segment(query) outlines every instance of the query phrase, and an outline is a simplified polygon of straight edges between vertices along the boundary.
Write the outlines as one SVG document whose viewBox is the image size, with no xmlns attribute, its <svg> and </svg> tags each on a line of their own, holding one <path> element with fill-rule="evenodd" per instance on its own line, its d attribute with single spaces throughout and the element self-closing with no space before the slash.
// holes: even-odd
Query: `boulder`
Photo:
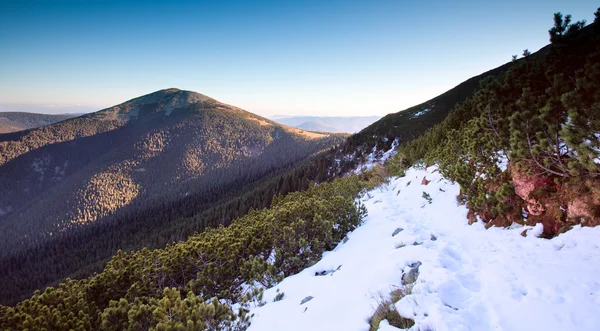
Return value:
<svg viewBox="0 0 600 331">
<path fill-rule="evenodd" d="M 312 296 L 308 296 L 306 297 L 301 301 L 300 305 L 302 305 L 306 303 L 307 302 L 308 302 L 314 298 Z"/>
</svg>

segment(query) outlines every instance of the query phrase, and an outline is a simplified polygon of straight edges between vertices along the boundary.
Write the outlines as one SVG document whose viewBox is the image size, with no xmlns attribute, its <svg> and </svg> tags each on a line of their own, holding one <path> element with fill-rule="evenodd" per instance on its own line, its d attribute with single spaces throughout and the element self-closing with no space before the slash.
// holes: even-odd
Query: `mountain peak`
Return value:
<svg viewBox="0 0 600 331">
<path fill-rule="evenodd" d="M 168 101 L 167 99 L 177 98 L 180 101 L 186 100 L 190 103 L 204 102 L 207 101 L 215 101 L 214 99 L 202 94 L 192 91 L 185 90 L 181 90 L 176 88 L 167 88 L 138 97 L 131 100 L 125 103 L 131 102 L 135 102 L 143 104 L 146 104 L 158 102 Z"/>
<path fill-rule="evenodd" d="M 167 88 L 150 93 L 127 101 L 123 103 L 104 110 L 100 111 L 103 115 L 108 115 L 109 117 L 116 116 L 123 118 L 129 119 L 133 117 L 137 117 L 143 114 L 156 113 L 164 112 L 168 117 L 175 109 L 184 108 L 192 104 L 207 102 L 216 102 L 216 100 L 205 95 L 192 91 L 182 90 L 175 88 Z"/>
</svg>

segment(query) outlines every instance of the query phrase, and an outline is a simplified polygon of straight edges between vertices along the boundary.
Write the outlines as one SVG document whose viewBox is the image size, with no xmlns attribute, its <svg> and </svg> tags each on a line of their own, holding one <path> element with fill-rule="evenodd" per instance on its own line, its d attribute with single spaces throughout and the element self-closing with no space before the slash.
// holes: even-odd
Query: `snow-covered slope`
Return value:
<svg viewBox="0 0 600 331">
<path fill-rule="evenodd" d="M 251 330 L 369 330 L 368 319 L 378 306 L 380 294 L 386 295 L 402 285 L 402 276 L 420 263 L 419 273 L 411 293 L 394 305 L 402 316 L 415 320 L 414 330 L 600 330 L 600 228 L 576 228 L 551 240 L 537 238 L 541 228 L 515 226 L 511 229 L 493 228 L 486 230 L 481 223 L 467 224 L 466 207 L 457 205 L 458 186 L 442 178 L 434 166 L 427 169 L 411 169 L 405 175 L 371 192 L 363 198 L 369 214 L 363 225 L 348 235 L 348 240 L 333 251 L 326 253 L 320 262 L 296 275 L 286 278 L 277 286 L 265 291 L 266 305 L 254 308 Z M 380 324 L 380 330 L 396 330 L 385 321 Z M 423 176 L 432 182 L 422 186 Z M 275 296 L 281 293 L 284 298 L 274 302 Z M 526 238 L 521 235 L 525 229 Z"/>
</svg>

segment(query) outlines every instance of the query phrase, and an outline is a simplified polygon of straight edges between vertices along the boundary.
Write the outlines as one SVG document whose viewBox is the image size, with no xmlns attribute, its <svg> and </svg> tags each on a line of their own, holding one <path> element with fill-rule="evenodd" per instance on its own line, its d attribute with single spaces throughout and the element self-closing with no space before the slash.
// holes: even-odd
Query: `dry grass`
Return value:
<svg viewBox="0 0 600 331">
<path fill-rule="evenodd" d="M 396 309 L 395 304 L 404 297 L 411 294 L 412 286 L 406 286 L 400 287 L 390 292 L 389 296 L 380 293 L 375 297 L 378 303 L 378 306 L 375 310 L 374 314 L 370 317 L 368 321 L 370 325 L 369 331 L 377 331 L 382 320 L 387 320 L 390 325 L 391 325 L 401 329 L 407 329 L 411 327 L 415 324 L 413 320 L 401 316 Z"/>
<path fill-rule="evenodd" d="M 326 134 L 308 131 L 300 129 L 287 126 L 283 126 L 287 131 L 295 133 L 303 136 L 310 139 L 318 139 L 327 136 Z"/>
<path fill-rule="evenodd" d="M 257 122 L 262 126 L 269 126 L 272 124 L 268 122 L 260 119 L 259 118 L 249 117 L 247 118 L 250 120 L 252 120 Z"/>
<path fill-rule="evenodd" d="M 326 134 L 309 131 L 304 130 L 288 126 L 282 125 L 286 131 L 294 133 L 302 136 L 309 139 L 317 139 L 322 138 L 327 136 Z M 272 123 L 253 117 L 248 117 L 249 120 L 252 120 L 257 122 L 262 126 L 268 126 L 272 125 Z"/>
</svg>

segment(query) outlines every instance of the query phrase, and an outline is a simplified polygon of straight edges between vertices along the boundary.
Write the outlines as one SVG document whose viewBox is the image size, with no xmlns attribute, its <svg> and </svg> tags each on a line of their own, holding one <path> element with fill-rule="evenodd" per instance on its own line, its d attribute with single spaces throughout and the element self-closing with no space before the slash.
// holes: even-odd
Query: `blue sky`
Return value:
<svg viewBox="0 0 600 331">
<path fill-rule="evenodd" d="M 50 112 L 98 110 L 159 89 L 174 87 L 198 92 L 262 115 L 295 114 L 330 116 L 381 115 L 399 111 L 432 98 L 465 80 L 509 61 L 512 54 L 521 54 L 524 48 L 535 51 L 547 44 L 553 12 L 571 13 L 575 20 L 593 21 L 593 13 L 599 4 L 593 1 L 526 1 L 432 1 L 350 1 L 166 1 L 56 0 L 52 1 L 0 0 L 0 110 L 28 110 Z"/>
</svg>

